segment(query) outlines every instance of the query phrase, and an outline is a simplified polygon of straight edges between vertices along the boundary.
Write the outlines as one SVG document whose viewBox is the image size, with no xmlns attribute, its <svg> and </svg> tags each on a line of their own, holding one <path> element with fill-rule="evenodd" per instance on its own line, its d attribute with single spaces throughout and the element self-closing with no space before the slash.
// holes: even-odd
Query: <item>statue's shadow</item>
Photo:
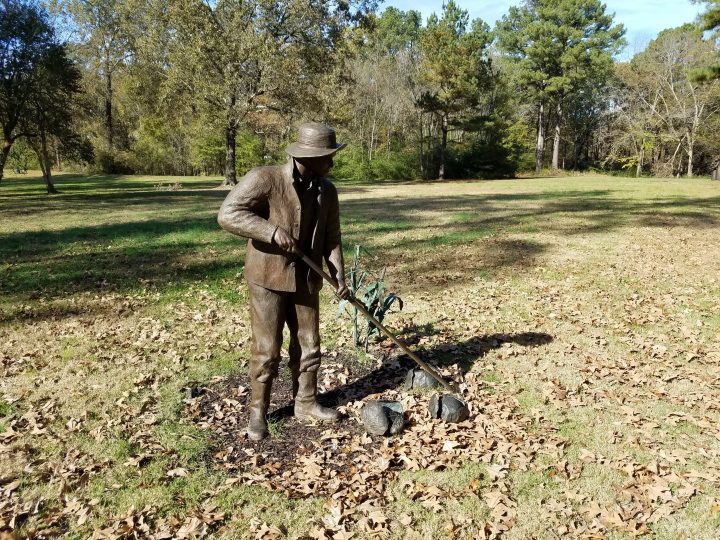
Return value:
<svg viewBox="0 0 720 540">
<path fill-rule="evenodd" d="M 460 343 L 440 343 L 431 347 L 411 347 L 420 342 L 422 337 L 430 335 L 434 332 L 426 327 L 403 328 L 399 333 L 404 341 L 425 361 L 432 366 L 441 368 L 455 363 L 463 373 L 467 372 L 491 350 L 499 348 L 505 343 L 512 343 L 527 347 L 538 347 L 549 343 L 554 339 L 550 334 L 535 332 L 526 332 L 510 334 L 499 333 L 473 337 Z M 406 355 L 394 356 L 385 354 L 382 366 L 362 375 L 343 385 L 318 395 L 318 402 L 326 406 L 337 407 L 388 390 L 399 388 L 403 383 L 409 369 L 418 367 L 415 362 Z M 276 421 L 291 417 L 293 413 L 293 403 L 288 403 L 270 414 L 270 419 Z"/>
</svg>

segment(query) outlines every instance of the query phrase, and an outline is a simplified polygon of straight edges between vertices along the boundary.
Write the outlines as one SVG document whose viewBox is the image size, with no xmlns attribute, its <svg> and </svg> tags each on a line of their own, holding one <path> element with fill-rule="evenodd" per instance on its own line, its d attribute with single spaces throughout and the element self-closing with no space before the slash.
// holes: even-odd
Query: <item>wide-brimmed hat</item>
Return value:
<svg viewBox="0 0 720 540">
<path fill-rule="evenodd" d="M 298 158 L 330 156 L 346 146 L 336 142 L 336 135 L 334 130 L 326 125 L 313 122 L 302 124 L 299 129 L 298 141 L 292 143 L 287 147 L 286 151 L 290 156 Z"/>
</svg>

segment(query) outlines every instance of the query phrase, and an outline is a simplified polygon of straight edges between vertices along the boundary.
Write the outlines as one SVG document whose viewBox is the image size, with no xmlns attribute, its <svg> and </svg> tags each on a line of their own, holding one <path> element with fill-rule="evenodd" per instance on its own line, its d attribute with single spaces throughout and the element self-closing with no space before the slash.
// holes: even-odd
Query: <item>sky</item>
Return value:
<svg viewBox="0 0 720 540">
<path fill-rule="evenodd" d="M 630 56 L 644 49 L 651 40 L 663 29 L 679 26 L 685 23 L 694 21 L 698 14 L 704 10 L 703 4 L 694 4 L 689 0 L 604 0 L 608 12 L 615 13 L 615 20 L 625 25 L 628 45 L 624 54 Z M 471 19 L 480 17 L 491 26 L 508 11 L 509 6 L 521 4 L 521 0 L 455 0 L 458 5 L 469 12 Z M 412 9 L 420 11 L 425 19 L 433 12 L 441 13 L 443 0 L 385 0 L 380 7 L 380 11 L 389 5 L 405 11 Z"/>
</svg>

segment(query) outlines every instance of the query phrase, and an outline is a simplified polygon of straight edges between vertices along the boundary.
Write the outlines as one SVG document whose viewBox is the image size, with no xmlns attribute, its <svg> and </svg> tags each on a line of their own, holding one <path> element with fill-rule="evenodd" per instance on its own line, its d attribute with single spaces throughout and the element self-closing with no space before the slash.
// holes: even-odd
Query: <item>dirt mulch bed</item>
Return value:
<svg viewBox="0 0 720 540">
<path fill-rule="evenodd" d="M 271 436 L 261 441 L 252 441 L 245 435 L 250 397 L 250 387 L 248 374 L 239 374 L 195 390 L 200 396 L 188 401 L 187 415 L 199 428 L 211 432 L 211 454 L 215 463 L 225 469 L 245 470 L 263 463 L 287 463 L 315 451 L 324 444 L 334 445 L 333 441 L 364 433 L 364 429 L 345 407 L 349 403 L 402 386 L 407 371 L 415 365 L 408 357 L 392 357 L 381 351 L 376 363 L 360 363 L 354 355 L 342 351 L 333 358 L 324 360 L 320 368 L 319 381 L 320 393 L 317 400 L 323 405 L 337 408 L 343 415 L 339 424 L 298 421 L 293 415 L 292 386 L 289 370 L 281 368 L 280 376 L 273 383 L 269 420 Z M 334 436 L 329 438 L 326 433 L 331 429 Z M 280 366 L 288 365 L 286 357 Z"/>
</svg>

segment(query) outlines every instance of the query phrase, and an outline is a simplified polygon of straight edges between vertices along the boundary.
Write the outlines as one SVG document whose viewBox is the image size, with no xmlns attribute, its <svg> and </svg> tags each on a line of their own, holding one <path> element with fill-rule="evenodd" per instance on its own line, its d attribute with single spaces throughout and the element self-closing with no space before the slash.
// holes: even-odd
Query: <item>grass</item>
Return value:
<svg viewBox="0 0 720 540">
<path fill-rule="evenodd" d="M 511 462 L 506 491 L 517 506 L 509 538 L 552 538 L 568 517 L 548 503 L 565 505 L 582 521 L 581 508 L 592 500 L 604 505 L 624 501 L 623 486 L 631 479 L 621 466 L 660 463 L 682 476 L 692 471 L 717 481 L 720 452 L 715 434 L 720 416 L 720 303 L 720 247 L 720 184 L 700 179 L 636 179 L 587 176 L 339 187 L 347 259 L 355 243 L 364 246 L 371 267 L 387 266 L 387 287 L 403 296 L 406 308 L 387 322 L 396 328 L 417 328 L 423 353 L 477 374 L 489 396 L 509 396 L 524 423 L 519 438 L 550 426 L 566 443 L 559 456 L 538 455 L 526 469 Z M 0 435 L 12 427 L 19 435 L 0 443 L 0 479 L 21 478 L 16 496 L 25 504 L 41 501 L 44 488 L 85 501 L 99 499 L 87 524 L 57 513 L 59 526 L 71 537 L 87 537 L 133 507 L 154 507 L 160 515 L 182 520 L 210 501 L 227 514 L 220 538 L 255 538 L 250 519 L 287 528 L 288 538 L 307 536 L 326 513 L 322 497 L 294 499 L 262 487 L 240 484 L 223 487 L 228 474 L 214 468 L 207 435 L 185 420 L 185 385 L 223 379 L 246 368 L 250 335 L 243 270 L 245 243 L 219 230 L 214 217 L 227 191 L 216 189 L 220 179 L 59 175 L 57 196 L 44 196 L 40 178 L 29 176 L 3 178 L 0 193 Z M 418 538 L 441 538 L 464 516 L 475 524 L 458 530 L 471 537 L 492 515 L 482 495 L 493 487 L 485 464 L 461 463 L 453 470 L 402 471 L 387 489 L 394 495 L 384 510 L 392 521 L 407 513 Z M 716 482 L 692 479 L 699 492 L 650 527 L 652 538 L 712 538 L 720 537 L 720 519 L 712 504 L 718 495 Z M 329 290 L 322 291 L 323 348 L 350 341 L 348 326 L 337 318 Z M 455 494 L 434 511 L 404 494 L 404 481 L 435 485 Z M 45 527 L 53 505 L 43 505 L 49 514 L 27 514 L 19 532 Z M 551 474 L 563 460 L 583 470 L 572 479 Z M 513 340 L 530 332 L 550 336 L 543 344 L 531 346 Z M 290 427 L 279 423 L 269 426 L 276 437 L 292 439 Z M 630 538 L 629 532 L 609 527 L 606 538 Z M 586 451 L 603 456 L 605 461 L 583 463 Z M 389 537 L 404 538 L 404 527 L 395 524 Z M 184 468 L 188 476 L 170 477 L 168 471 Z M 583 503 L 566 498 L 573 490 L 585 498 Z M 155 187 L 181 183 L 173 192 Z M 465 492 L 474 480 L 478 496 Z"/>
</svg>

